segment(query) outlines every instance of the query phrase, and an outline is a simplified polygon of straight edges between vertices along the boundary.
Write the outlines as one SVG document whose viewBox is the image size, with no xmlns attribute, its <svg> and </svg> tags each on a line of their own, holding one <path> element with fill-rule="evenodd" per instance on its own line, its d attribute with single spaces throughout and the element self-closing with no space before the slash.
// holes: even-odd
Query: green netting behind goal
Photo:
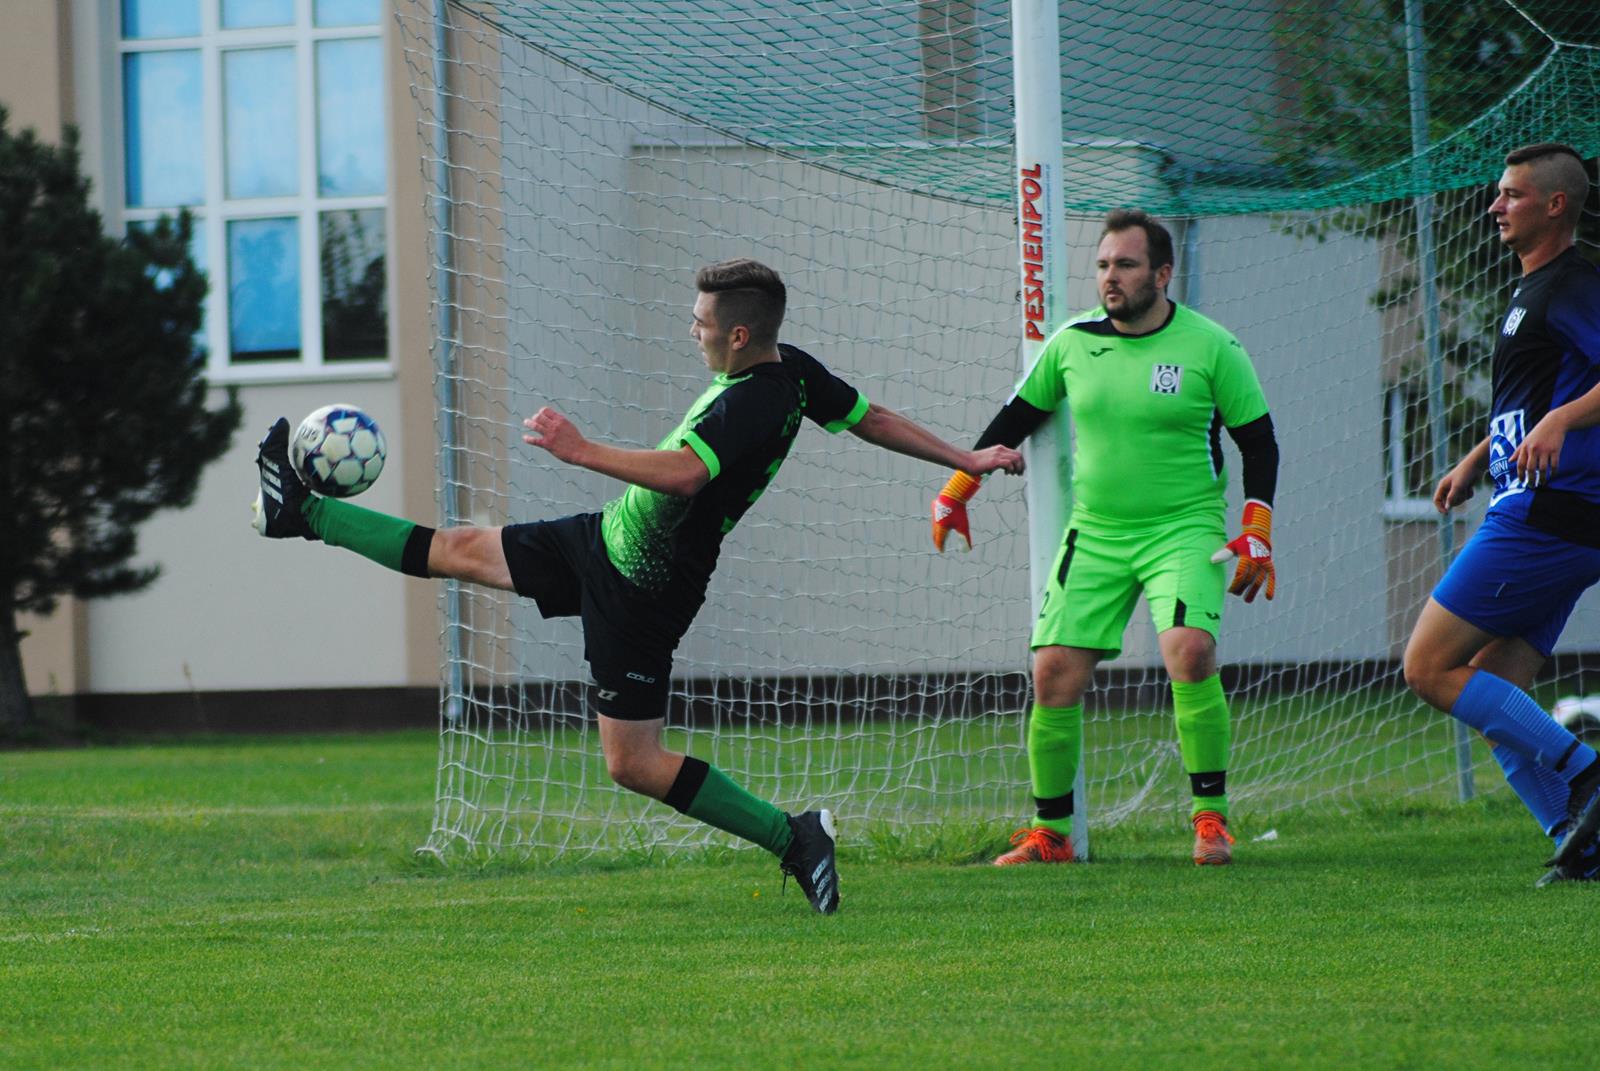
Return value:
<svg viewBox="0 0 1600 1071">
<path fill-rule="evenodd" d="M 952 440 L 970 443 L 1017 381 L 1018 283 L 1010 5 L 972 2 L 572 2 L 411 0 L 397 18 L 421 118 L 417 141 L 428 191 L 445 520 L 501 523 L 595 509 L 619 488 L 521 446 L 519 420 L 548 403 L 604 441 L 650 446 L 680 418 L 705 378 L 687 331 L 696 265 L 745 254 L 773 263 L 792 290 L 785 335 L 882 403 L 909 413 Z M 1104 210 L 1134 204 L 1166 217 L 1181 243 L 1171 295 L 1227 325 L 1251 351 L 1274 411 L 1284 456 L 1276 516 L 1281 595 L 1270 606 L 1231 604 L 1220 648 L 1237 722 L 1230 789 L 1239 816 L 1403 794 L 1452 797 L 1459 777 L 1450 723 L 1406 696 L 1394 667 L 1412 620 L 1466 523 L 1442 530 L 1427 507 L 1438 455 L 1472 441 L 1484 410 L 1493 321 L 1515 271 L 1482 215 L 1509 147 L 1552 139 L 1600 154 L 1600 24 L 1590 3 L 1420 3 L 1420 33 L 1407 34 L 1404 3 L 1240 0 L 1187 4 L 1120 1 L 1060 6 L 1070 308 L 1094 305 L 1092 254 Z M 728 540 L 705 607 L 678 654 L 671 738 L 783 806 L 834 806 L 849 838 L 1011 822 L 1030 813 L 1022 735 L 1030 616 L 1026 514 L 1019 480 L 991 479 L 973 506 L 974 553 L 934 556 L 924 511 L 942 472 L 807 428 L 772 488 Z M 442 852 L 551 852 L 702 843 L 715 834 L 609 785 L 579 684 L 586 678 L 577 628 L 503 595 L 464 588 L 446 595 L 438 810 L 430 846 Z M 1093 823 L 1179 816 L 1187 798 L 1155 639 L 1142 609 L 1089 701 L 1087 806 Z M 1583 691 L 1582 654 L 1600 650 L 1600 620 L 1580 607 L 1561 649 L 1559 689 Z M 1419 273 L 1431 250 L 1437 284 L 1430 304 Z M 1592 256 L 1597 217 L 1590 206 L 1580 237 Z"/>
<path fill-rule="evenodd" d="M 1430 67 L 1424 99 L 1432 114 L 1426 153 L 1413 155 L 1403 3 L 1231 2 L 1061 4 L 1064 130 L 1076 180 L 1067 193 L 1068 209 L 1095 212 L 1135 202 L 1156 213 L 1198 216 L 1346 206 L 1480 184 L 1497 169 L 1508 145 L 1562 140 L 1591 154 L 1600 144 L 1600 18 L 1581 0 L 1515 4 L 1499 0 L 1424 5 L 1424 63 Z M 727 136 L 899 188 L 962 201 L 1010 204 L 1012 81 L 1010 5 L 967 0 L 754 4 L 707 0 L 661 0 L 651 3 L 541 3 L 469 0 L 459 10 L 576 70 Z M 1139 152 L 1150 158 L 1131 169 L 1124 154 Z"/>
</svg>

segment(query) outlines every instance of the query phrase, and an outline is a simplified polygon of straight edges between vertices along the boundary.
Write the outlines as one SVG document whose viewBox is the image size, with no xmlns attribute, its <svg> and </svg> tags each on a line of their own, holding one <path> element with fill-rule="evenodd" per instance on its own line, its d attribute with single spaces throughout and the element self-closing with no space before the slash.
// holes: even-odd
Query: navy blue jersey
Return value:
<svg viewBox="0 0 1600 1071">
<path fill-rule="evenodd" d="M 1516 476 L 1510 457 L 1527 434 L 1553 409 L 1578 398 L 1600 383 L 1600 272 L 1573 248 L 1521 279 L 1500 328 L 1492 362 L 1493 398 L 1489 427 L 1489 474 L 1494 483 L 1490 509 L 1526 521 L 1531 527 L 1586 546 L 1600 546 L 1600 425 L 1567 433 L 1555 475 L 1537 489 Z"/>
</svg>

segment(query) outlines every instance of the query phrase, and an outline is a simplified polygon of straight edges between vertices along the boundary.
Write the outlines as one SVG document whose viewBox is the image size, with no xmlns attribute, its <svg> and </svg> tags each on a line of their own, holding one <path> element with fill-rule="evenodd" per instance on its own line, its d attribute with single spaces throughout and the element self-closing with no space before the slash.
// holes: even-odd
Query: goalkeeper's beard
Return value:
<svg viewBox="0 0 1600 1071">
<path fill-rule="evenodd" d="M 1110 319 L 1125 323 L 1138 320 L 1154 306 L 1158 296 L 1156 285 L 1152 281 L 1132 292 L 1124 292 L 1124 300 L 1120 309 L 1114 310 L 1107 306 L 1107 314 Z"/>
</svg>

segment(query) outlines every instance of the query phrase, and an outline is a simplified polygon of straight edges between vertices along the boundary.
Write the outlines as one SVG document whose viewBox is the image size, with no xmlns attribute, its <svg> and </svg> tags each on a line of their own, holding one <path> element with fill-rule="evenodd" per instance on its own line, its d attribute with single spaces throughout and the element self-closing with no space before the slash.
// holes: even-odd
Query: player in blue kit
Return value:
<svg viewBox="0 0 1600 1071">
<path fill-rule="evenodd" d="M 1511 151 L 1490 211 L 1503 243 L 1519 257 L 1523 273 L 1500 326 L 1492 361 L 1493 398 L 1487 435 L 1437 486 L 1433 502 L 1441 513 L 1465 502 L 1486 473 L 1494 484 L 1486 519 L 1439 582 L 1416 624 L 1403 659 L 1406 682 L 1421 698 L 1468 724 L 1486 737 L 1510 784 L 1557 847 L 1539 884 L 1600 880 L 1600 764 L 1595 753 L 1533 702 L 1526 690 L 1548 657 L 1580 595 L 1600 578 L 1600 272 L 1580 255 L 1573 238 L 1590 184 L 1581 157 L 1572 147 L 1547 142 Z"/>
</svg>

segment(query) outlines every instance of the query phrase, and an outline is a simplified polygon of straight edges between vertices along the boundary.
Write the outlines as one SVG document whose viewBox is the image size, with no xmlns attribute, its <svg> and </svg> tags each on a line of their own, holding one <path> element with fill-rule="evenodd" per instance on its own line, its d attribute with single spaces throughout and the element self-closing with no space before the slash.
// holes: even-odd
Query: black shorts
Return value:
<svg viewBox="0 0 1600 1071">
<path fill-rule="evenodd" d="M 514 589 L 520 595 L 534 599 L 543 617 L 580 616 L 593 685 L 590 704 L 598 713 L 618 719 L 647 720 L 666 716 L 673 653 L 704 600 L 705 587 L 678 581 L 660 592 L 645 591 L 621 575 L 612 564 L 603 543 L 600 514 L 591 512 L 550 521 L 505 526 L 502 531 L 502 544 Z"/>
</svg>

